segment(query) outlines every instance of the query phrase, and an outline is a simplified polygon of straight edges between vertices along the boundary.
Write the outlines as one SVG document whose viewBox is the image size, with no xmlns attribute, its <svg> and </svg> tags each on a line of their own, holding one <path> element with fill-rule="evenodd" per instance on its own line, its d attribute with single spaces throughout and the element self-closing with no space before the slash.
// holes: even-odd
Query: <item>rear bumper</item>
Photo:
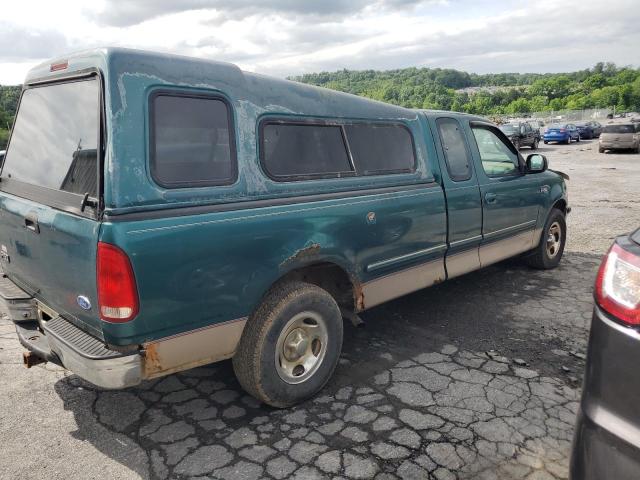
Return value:
<svg viewBox="0 0 640 480">
<path fill-rule="evenodd" d="M 637 479 L 640 471 L 640 414 L 636 408 L 640 398 L 640 374 L 637 368 L 640 357 L 640 333 L 616 323 L 596 307 L 593 316 L 581 406 L 576 425 L 571 462 L 571 480 L 592 480 L 609 478 L 619 480 Z"/>
<path fill-rule="evenodd" d="M 127 354 L 109 349 L 106 345 L 60 316 L 45 321 L 36 301 L 5 277 L 0 277 L 0 313 L 14 322 L 19 341 L 30 353 L 43 361 L 53 362 L 66 368 L 94 385 L 107 389 L 121 389 L 139 384 L 142 380 L 142 356 L 138 352 Z M 29 362 L 25 356 L 25 363 L 28 367 L 35 362 Z"/>
<path fill-rule="evenodd" d="M 570 137 L 569 133 L 564 135 L 544 135 L 543 138 L 544 141 L 554 142 L 560 142 L 567 141 Z"/>
<path fill-rule="evenodd" d="M 600 147 L 606 149 L 632 149 L 637 147 L 639 143 L 633 141 L 629 142 L 604 142 L 600 141 L 599 144 Z"/>
<path fill-rule="evenodd" d="M 38 322 L 15 322 L 16 330 L 21 344 L 33 354 L 43 359 L 60 365 L 96 386 L 107 389 L 119 389 L 138 385 L 142 380 L 142 359 L 140 353 L 130 354 L 124 354 L 110 350 L 96 339 L 61 317 L 56 317 L 40 326 Z M 50 327 L 55 327 L 56 332 Z"/>
</svg>

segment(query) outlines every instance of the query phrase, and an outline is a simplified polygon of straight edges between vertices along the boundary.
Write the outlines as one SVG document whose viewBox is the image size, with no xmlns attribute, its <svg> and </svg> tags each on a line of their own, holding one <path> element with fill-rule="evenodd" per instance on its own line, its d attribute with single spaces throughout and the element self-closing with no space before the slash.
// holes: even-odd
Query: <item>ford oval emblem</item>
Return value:
<svg viewBox="0 0 640 480">
<path fill-rule="evenodd" d="M 92 305 L 91 304 L 90 300 L 86 296 L 82 296 L 82 295 L 77 297 L 77 302 L 80 307 L 84 310 L 90 310 Z"/>
</svg>

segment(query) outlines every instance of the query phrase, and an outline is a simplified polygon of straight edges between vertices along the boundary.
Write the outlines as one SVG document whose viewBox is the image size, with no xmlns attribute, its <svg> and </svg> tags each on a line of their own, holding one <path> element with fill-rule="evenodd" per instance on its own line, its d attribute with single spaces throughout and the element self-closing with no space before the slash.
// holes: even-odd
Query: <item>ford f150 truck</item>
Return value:
<svg viewBox="0 0 640 480">
<path fill-rule="evenodd" d="M 0 308 L 15 322 L 27 366 L 43 361 L 55 362 L 102 388 L 122 388 L 171 373 L 230 358 L 242 387 L 271 406 L 286 407 L 315 394 L 331 377 L 342 348 L 343 320 L 384 302 L 511 257 L 520 256 L 533 267 L 549 269 L 559 264 L 566 240 L 567 190 L 562 176 L 548 169 L 545 156 L 533 154 L 524 159 L 497 126 L 480 117 L 449 112 L 410 110 L 338 92 L 249 73 L 226 63 L 121 49 L 98 49 L 51 61 L 31 69 L 26 79 L 0 178 Z"/>
</svg>

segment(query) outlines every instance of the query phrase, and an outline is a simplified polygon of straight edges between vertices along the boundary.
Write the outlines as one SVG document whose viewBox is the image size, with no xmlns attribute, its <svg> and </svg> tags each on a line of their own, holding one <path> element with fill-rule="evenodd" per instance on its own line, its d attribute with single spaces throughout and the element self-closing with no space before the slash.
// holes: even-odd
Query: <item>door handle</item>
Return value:
<svg viewBox="0 0 640 480">
<path fill-rule="evenodd" d="M 486 205 L 487 204 L 495 204 L 497 199 L 497 195 L 494 193 L 486 193 L 484 197 Z"/>
<path fill-rule="evenodd" d="M 37 216 L 33 215 L 28 215 L 25 219 L 25 228 L 37 234 L 41 233 L 40 232 Z"/>
</svg>

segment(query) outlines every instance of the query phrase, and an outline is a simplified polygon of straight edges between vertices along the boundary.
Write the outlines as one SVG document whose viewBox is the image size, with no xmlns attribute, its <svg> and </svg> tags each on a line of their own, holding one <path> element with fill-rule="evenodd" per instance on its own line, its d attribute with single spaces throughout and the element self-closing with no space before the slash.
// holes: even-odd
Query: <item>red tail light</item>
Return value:
<svg viewBox="0 0 640 480">
<path fill-rule="evenodd" d="M 618 245 L 614 244 L 603 260 L 597 276 L 595 288 L 595 298 L 600 307 L 626 324 L 637 326 L 640 325 L 640 257 L 629 252 Z"/>
<path fill-rule="evenodd" d="M 566 131 L 567 130 L 563 128 L 559 130 L 561 133 L 565 133 Z"/>
<path fill-rule="evenodd" d="M 136 283 L 134 273 L 128 257 L 120 248 L 107 243 L 99 242 L 97 253 L 97 278 L 99 311 L 101 319 L 106 322 L 119 323 L 130 321 L 138 314 L 139 304 Z"/>
</svg>

